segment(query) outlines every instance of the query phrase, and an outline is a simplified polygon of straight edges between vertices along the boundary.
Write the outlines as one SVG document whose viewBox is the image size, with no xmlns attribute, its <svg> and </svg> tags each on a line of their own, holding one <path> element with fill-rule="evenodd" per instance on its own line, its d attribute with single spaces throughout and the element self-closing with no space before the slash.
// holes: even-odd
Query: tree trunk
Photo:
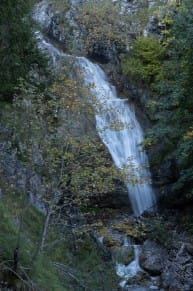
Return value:
<svg viewBox="0 0 193 291">
<path fill-rule="evenodd" d="M 48 228 L 51 214 L 51 209 L 52 208 L 48 207 L 46 215 L 44 222 L 44 223 L 41 235 L 39 244 L 38 248 L 37 253 L 38 254 L 44 250 L 45 242 Z"/>
<path fill-rule="evenodd" d="M 35 261 L 35 260 L 40 253 L 44 250 L 46 237 L 48 228 L 49 226 L 50 218 L 52 211 L 52 209 L 49 205 L 48 207 L 44 221 L 44 222 L 43 226 L 42 231 L 39 242 L 37 249 L 32 260 L 32 262 Z"/>
</svg>

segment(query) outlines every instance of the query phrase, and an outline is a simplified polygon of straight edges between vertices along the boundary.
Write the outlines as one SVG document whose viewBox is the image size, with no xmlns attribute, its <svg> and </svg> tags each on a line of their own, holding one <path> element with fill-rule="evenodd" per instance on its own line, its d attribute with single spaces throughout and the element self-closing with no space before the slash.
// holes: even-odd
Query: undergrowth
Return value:
<svg viewBox="0 0 193 291">
<path fill-rule="evenodd" d="M 3 189 L 3 194 L 0 199 L 0 275 L 1 281 L 9 287 L 18 290 L 71 290 L 116 290 L 117 280 L 113 267 L 112 262 L 105 262 L 99 253 L 98 248 L 88 235 L 81 235 L 74 243 L 68 232 L 62 231 L 51 225 L 46 243 L 45 251 L 39 255 L 35 262 L 31 262 L 39 240 L 41 232 L 43 219 L 43 214 L 39 212 L 31 205 L 24 206 L 25 204 L 24 194 L 15 189 L 6 185 Z M 19 241 L 18 264 L 18 269 L 16 273 L 12 272 L 14 268 L 14 251 Z M 21 217 L 23 217 L 23 223 L 21 228 Z"/>
</svg>

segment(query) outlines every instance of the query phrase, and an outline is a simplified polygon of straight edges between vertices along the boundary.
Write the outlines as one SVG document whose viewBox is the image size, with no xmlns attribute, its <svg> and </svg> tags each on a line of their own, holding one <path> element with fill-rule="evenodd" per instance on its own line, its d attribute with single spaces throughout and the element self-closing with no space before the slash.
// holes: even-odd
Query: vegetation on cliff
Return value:
<svg viewBox="0 0 193 291">
<path fill-rule="evenodd" d="M 84 271 L 78 276 L 73 274 L 79 271 L 79 267 L 71 265 L 72 271 L 65 268 L 69 258 L 60 260 L 55 253 L 64 252 L 60 257 L 67 256 L 67 252 L 76 258 L 76 266 L 82 251 L 93 248 L 93 242 L 87 235 L 88 230 L 95 227 L 94 222 L 87 223 L 84 216 L 90 211 L 87 207 L 90 197 L 110 192 L 115 186 L 114 180 L 117 176 L 117 172 L 104 151 L 104 147 L 100 142 L 93 129 L 92 120 L 93 116 L 87 98 L 88 91 L 82 89 L 78 82 L 69 79 L 63 69 L 63 76 L 59 79 L 54 76 L 55 82 L 44 91 L 22 80 L 13 99 L 12 105 L 5 105 L 1 113 L 2 137 L 1 142 L 7 146 L 1 153 L 1 175 L 2 204 L 6 205 L 9 198 L 16 208 L 1 213 L 8 218 L 3 224 L 3 228 L 9 228 L 2 237 L 3 266 L 2 267 L 3 281 L 8 282 L 9 286 L 15 286 L 20 279 L 24 278 L 23 285 L 30 284 L 30 288 L 44 288 L 47 283 L 47 275 L 38 264 L 44 264 L 48 259 L 51 273 L 53 260 L 60 271 L 66 274 L 72 273 L 71 279 L 78 286 L 97 284 L 105 284 L 92 280 L 79 278 L 84 275 Z M 39 208 L 43 205 L 43 215 L 37 213 L 38 223 L 31 213 L 34 209 L 30 205 L 30 197 L 34 195 L 32 187 L 34 176 L 40 180 L 37 196 L 33 197 L 39 202 Z M 5 164 L 10 154 L 13 150 L 16 154 L 12 162 L 14 175 Z M 60 287 L 52 287 L 56 290 L 65 290 L 65 285 L 56 278 Z M 93 261 L 97 254 L 95 249 L 92 259 L 88 263 L 88 268 L 92 268 Z M 11 234 L 10 243 L 4 244 L 10 229 Z M 96 272 L 100 272 L 100 264 L 103 263 L 100 257 Z M 69 250 L 63 250 L 64 240 L 67 247 L 69 243 Z M 53 244 L 54 249 L 54 256 L 50 256 Z M 22 175 L 18 169 L 20 162 Z M 19 201 L 13 202 L 17 195 Z M 31 218 L 34 224 L 31 229 Z M 109 272 L 109 266 L 104 266 Z M 22 271 L 27 268 L 27 274 Z M 21 185 L 17 185 L 20 178 Z M 84 266 L 81 262 L 80 269 Z M 68 288 L 71 283 L 67 282 Z"/>
<path fill-rule="evenodd" d="M 193 44 L 192 39 L 193 23 L 192 19 L 193 13 L 191 1 L 183 1 L 180 6 L 178 2 L 173 6 L 163 15 L 164 23 L 160 35 L 153 35 L 146 37 L 140 37 L 135 40 L 131 52 L 127 57 L 123 58 L 122 63 L 123 72 L 132 77 L 135 82 L 140 79 L 152 90 L 152 99 L 146 101 L 147 111 L 151 111 L 154 122 L 153 126 L 149 131 L 146 142 L 150 146 L 159 145 L 159 150 L 154 161 L 158 167 L 158 162 L 171 161 L 174 168 L 172 174 L 173 186 L 172 191 L 180 196 L 182 201 L 193 198 L 193 168 L 192 164 L 193 156 L 192 121 L 193 123 L 192 112 L 193 108 L 192 73 Z"/>
</svg>

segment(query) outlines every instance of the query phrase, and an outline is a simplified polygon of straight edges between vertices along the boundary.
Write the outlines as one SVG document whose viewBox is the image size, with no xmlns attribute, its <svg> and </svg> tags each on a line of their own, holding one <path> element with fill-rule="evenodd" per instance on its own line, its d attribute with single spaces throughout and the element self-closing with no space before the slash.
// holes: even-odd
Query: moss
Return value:
<svg viewBox="0 0 193 291">
<path fill-rule="evenodd" d="M 99 250 L 97 248 L 96 244 L 87 236 L 83 238 L 82 242 L 79 246 L 76 256 L 74 256 L 73 260 L 76 265 L 78 270 L 77 275 L 79 275 L 80 281 L 82 280 L 89 290 L 117 290 L 117 284 L 118 284 L 112 262 L 107 262 L 103 261 L 103 260 L 99 254 Z M 79 290 L 78 288 L 74 290 Z"/>
<path fill-rule="evenodd" d="M 130 222 L 126 220 L 125 222 L 124 220 L 119 223 L 115 224 L 113 227 L 113 229 L 118 231 L 124 233 L 124 235 L 138 239 L 145 237 L 146 233 L 145 225 L 141 224 L 136 224 L 136 225 L 132 223 L 133 224 L 128 223 Z"/>
<path fill-rule="evenodd" d="M 57 10 L 66 12 L 70 7 L 70 1 L 68 0 L 55 0 L 54 3 L 54 8 L 57 12 Z M 51 0 L 48 1 L 53 4 L 53 1 Z"/>
</svg>

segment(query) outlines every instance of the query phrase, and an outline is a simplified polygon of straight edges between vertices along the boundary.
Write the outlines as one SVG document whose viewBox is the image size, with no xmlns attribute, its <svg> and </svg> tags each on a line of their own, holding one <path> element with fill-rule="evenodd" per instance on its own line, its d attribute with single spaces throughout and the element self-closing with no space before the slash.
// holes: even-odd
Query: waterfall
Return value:
<svg viewBox="0 0 193 291">
<path fill-rule="evenodd" d="M 116 166 L 124 172 L 130 200 L 135 215 L 140 215 L 146 210 L 152 210 L 155 204 L 154 194 L 150 182 L 150 173 L 148 167 L 148 159 L 146 153 L 142 150 L 140 145 L 143 141 L 143 133 L 138 121 L 137 121 L 133 107 L 126 101 L 128 100 L 118 98 L 115 87 L 108 82 L 105 74 L 97 64 L 94 64 L 84 57 L 78 58 L 78 60 L 83 73 L 86 85 L 89 86 L 95 97 L 92 101 L 95 109 L 96 124 L 99 135 L 109 151 Z"/>
<path fill-rule="evenodd" d="M 134 109 L 130 103 L 125 99 L 118 98 L 115 87 L 108 82 L 105 74 L 101 68 L 84 57 L 76 57 L 64 54 L 44 39 L 40 32 L 35 32 L 38 41 L 40 49 L 51 56 L 52 62 L 54 66 L 59 66 L 62 59 L 68 58 L 72 57 L 79 66 L 84 79 L 85 85 L 89 87 L 92 92 L 94 97 L 90 100 L 93 104 L 95 111 L 96 124 L 99 136 L 108 149 L 116 166 L 121 170 L 124 175 L 128 190 L 128 192 L 132 207 L 135 215 L 140 215 L 146 210 L 153 210 L 155 203 L 155 197 L 150 183 L 151 179 L 150 173 L 148 167 L 148 159 L 146 153 L 142 150 L 140 145 L 143 141 L 143 132 L 136 118 Z M 47 1 L 44 0 L 37 5 L 34 14 L 34 20 L 43 25 L 48 22 L 48 16 L 46 12 L 47 6 Z"/>
</svg>

